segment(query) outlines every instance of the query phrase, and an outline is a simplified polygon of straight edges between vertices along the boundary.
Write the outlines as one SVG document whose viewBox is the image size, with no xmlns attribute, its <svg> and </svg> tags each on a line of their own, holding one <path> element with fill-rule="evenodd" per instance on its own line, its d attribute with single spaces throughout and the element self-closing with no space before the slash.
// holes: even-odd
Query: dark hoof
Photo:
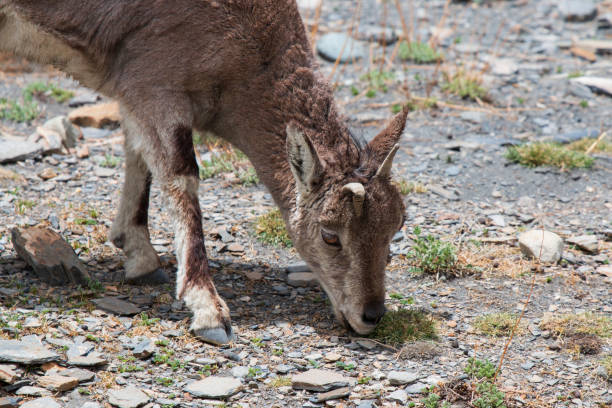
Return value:
<svg viewBox="0 0 612 408">
<path fill-rule="evenodd" d="M 158 268 L 152 272 L 134 279 L 126 279 L 126 282 L 137 285 L 158 285 L 165 284 L 170 282 L 170 278 L 163 268 Z"/>
<path fill-rule="evenodd" d="M 194 335 L 200 340 L 214 345 L 222 345 L 230 343 L 234 340 L 234 334 L 231 325 L 227 331 L 225 328 L 220 327 L 208 329 L 198 329 L 193 331 Z"/>
</svg>

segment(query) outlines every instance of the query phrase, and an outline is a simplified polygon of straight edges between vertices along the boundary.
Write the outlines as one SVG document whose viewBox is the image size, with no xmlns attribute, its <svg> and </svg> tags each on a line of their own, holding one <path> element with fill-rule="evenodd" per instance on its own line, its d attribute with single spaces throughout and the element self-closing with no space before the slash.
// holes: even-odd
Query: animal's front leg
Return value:
<svg viewBox="0 0 612 408">
<path fill-rule="evenodd" d="M 124 122 L 142 129 L 141 136 L 134 144 L 144 159 L 154 178 L 159 181 L 166 204 L 166 208 L 174 227 L 176 252 L 178 265 L 176 290 L 177 298 L 184 300 L 187 306 L 193 313 L 191 328 L 195 335 L 204 341 L 216 344 L 225 344 L 233 339 L 229 310 L 226 304 L 216 291 L 209 271 L 202 228 L 202 220 L 198 197 L 199 173 L 192 141 L 192 124 L 189 100 L 174 99 L 172 95 L 146 95 L 137 100 L 162 100 L 165 104 L 150 104 L 146 112 L 123 110 Z M 166 107 L 173 107 L 172 111 L 167 111 Z M 132 106 L 140 106 L 140 101 Z"/>
<path fill-rule="evenodd" d="M 181 176 L 170 183 L 165 187 L 169 200 L 169 205 L 175 225 L 175 240 L 178 264 L 177 279 L 177 298 L 184 300 L 186 305 L 193 311 L 193 316 L 191 328 L 195 335 L 205 341 L 216 344 L 225 344 L 232 340 L 233 336 L 228 308 L 224 301 L 219 296 L 212 281 L 209 271 L 202 230 L 201 213 L 197 193 L 199 181 L 197 177 L 191 176 Z"/>
</svg>

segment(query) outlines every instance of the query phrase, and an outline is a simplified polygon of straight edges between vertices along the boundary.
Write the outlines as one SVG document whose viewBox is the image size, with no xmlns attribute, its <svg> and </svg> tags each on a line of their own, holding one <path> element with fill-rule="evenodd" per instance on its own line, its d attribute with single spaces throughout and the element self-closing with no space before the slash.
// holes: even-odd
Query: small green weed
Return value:
<svg viewBox="0 0 612 408">
<path fill-rule="evenodd" d="M 478 380 L 485 379 L 492 379 L 495 375 L 496 370 L 496 366 L 488 360 L 480 360 L 473 357 L 469 357 L 467 366 L 464 368 L 464 372 L 473 378 Z"/>
<path fill-rule="evenodd" d="M 466 73 L 464 70 L 459 70 L 452 75 L 446 72 L 443 73 L 444 77 L 444 81 L 442 85 L 442 90 L 456 95 L 464 99 L 474 100 L 487 98 L 487 90 L 482 85 L 482 81 L 478 75 Z"/>
<path fill-rule="evenodd" d="M 379 70 L 372 70 L 366 74 L 361 77 L 362 80 L 367 80 L 369 85 L 368 90 L 366 94 L 367 97 L 374 97 L 378 91 L 387 92 L 388 90 L 387 82 L 394 77 L 393 73 Z"/>
<path fill-rule="evenodd" d="M 441 274 L 456 274 L 456 269 L 460 269 L 457 263 L 456 249 L 452 244 L 444 242 L 430 235 L 426 236 L 421 236 L 421 228 L 417 227 L 413 230 L 416 237 L 414 244 L 411 250 L 408 254 L 408 258 L 413 262 L 414 266 L 412 269 L 416 274 L 432 274 L 437 276 Z"/>
<path fill-rule="evenodd" d="M 36 103 L 30 98 L 24 97 L 22 102 L 0 98 L 0 120 L 4 119 L 19 123 L 32 121 L 38 117 L 40 112 Z"/>
<path fill-rule="evenodd" d="M 142 366 L 133 364 L 123 364 L 118 367 L 118 371 L 121 373 L 125 373 L 136 372 L 144 371 L 144 369 Z"/>
<path fill-rule="evenodd" d="M 262 371 L 260 368 L 256 367 L 249 367 L 247 377 L 250 378 L 254 378 L 260 375 L 261 375 Z"/>
<path fill-rule="evenodd" d="M 409 341 L 413 341 L 427 339 L 436 339 L 437 337 L 435 321 L 429 315 L 422 311 L 415 310 L 400 309 L 400 310 L 387 312 L 375 329 L 369 336 L 369 337 L 390 345 L 401 345 Z"/>
<path fill-rule="evenodd" d="M 32 209 L 36 204 L 34 201 L 30 200 L 18 199 L 16 202 L 15 206 L 17 214 L 23 215 L 26 211 Z"/>
<path fill-rule="evenodd" d="M 349 364 L 339 361 L 337 362 L 336 363 L 336 367 L 337 367 L 346 371 L 353 371 L 355 370 L 355 366 L 353 363 L 349 363 Z"/>
<path fill-rule="evenodd" d="M 581 77 L 583 76 L 583 73 L 578 71 L 576 71 L 569 73 L 568 76 L 569 79 Z"/>
<path fill-rule="evenodd" d="M 372 379 L 372 377 L 366 376 L 360 376 L 358 379 L 358 384 L 369 384 Z"/>
<path fill-rule="evenodd" d="M 505 402 L 505 394 L 498 390 L 495 384 L 486 381 L 477 385 L 476 390 L 477 394 L 480 396 L 472 402 L 475 408 L 506 408 Z"/>
<path fill-rule="evenodd" d="M 399 45 L 398 56 L 401 60 L 414 62 L 418 64 L 423 64 L 434 63 L 443 60 L 443 55 L 432 48 L 429 44 L 421 42 L 409 42 L 404 41 Z"/>
<path fill-rule="evenodd" d="M 432 387 L 432 388 L 428 390 L 427 396 L 423 399 L 421 401 L 424 407 L 425 408 L 450 408 L 450 404 L 447 402 L 443 402 L 440 406 L 440 402 L 441 398 L 438 394 L 434 393 L 433 388 L 435 387 Z"/>
<path fill-rule="evenodd" d="M 281 245 L 285 247 L 291 247 L 292 243 L 288 235 L 283 219 L 279 210 L 275 209 L 257 218 L 255 226 L 255 231 L 258 239 L 267 244 L 276 246 Z"/>
<path fill-rule="evenodd" d="M 30 100 L 34 95 L 39 98 L 43 96 L 48 96 L 52 98 L 59 103 L 63 103 L 67 101 L 74 96 L 74 92 L 65 90 L 56 86 L 56 85 L 49 83 L 37 82 L 33 82 L 28 85 L 23 91 L 24 97 L 29 96 Z"/>
<path fill-rule="evenodd" d="M 544 165 L 570 169 L 575 168 L 588 168 L 593 165 L 594 159 L 581 152 L 572 150 L 559 144 L 550 142 L 538 142 L 516 146 L 510 146 L 507 150 L 505 156 L 508 160 L 531 168 Z"/>
<path fill-rule="evenodd" d="M 74 222 L 78 225 L 97 225 L 98 223 L 98 221 L 94 219 L 80 218 L 75 218 Z"/>
<path fill-rule="evenodd" d="M 161 385 L 166 386 L 171 386 L 174 382 L 175 381 L 171 378 L 165 377 L 158 377 L 157 379 L 156 377 L 156 382 Z"/>
<path fill-rule="evenodd" d="M 110 168 L 114 168 L 118 166 L 120 162 L 119 158 L 112 155 L 108 153 L 106 153 L 104 159 L 99 162 L 100 167 Z"/>
<path fill-rule="evenodd" d="M 148 326 L 146 327 L 152 326 L 159 322 L 161 320 L 158 318 L 149 318 L 148 314 L 144 312 L 141 312 L 140 316 L 140 320 L 138 323 L 139 326 Z"/>
</svg>

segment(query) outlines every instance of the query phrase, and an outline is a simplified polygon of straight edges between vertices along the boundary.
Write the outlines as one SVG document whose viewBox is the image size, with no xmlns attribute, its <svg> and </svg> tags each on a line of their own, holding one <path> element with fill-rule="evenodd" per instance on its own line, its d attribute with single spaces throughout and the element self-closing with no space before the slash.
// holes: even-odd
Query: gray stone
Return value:
<svg viewBox="0 0 612 408">
<path fill-rule="evenodd" d="M 404 371 L 391 371 L 387 376 L 389 380 L 391 385 L 402 385 L 409 384 L 413 383 L 421 377 L 416 373 Z"/>
<path fill-rule="evenodd" d="M 45 398 L 40 398 L 27 402 L 20 406 L 20 408 L 63 408 L 54 398 L 48 397 L 43 397 Z"/>
<path fill-rule="evenodd" d="M 576 245 L 576 246 L 585 251 L 591 253 L 598 253 L 598 245 L 599 243 L 597 237 L 593 235 L 583 235 L 581 236 L 577 236 L 571 237 L 566 240 L 568 244 Z"/>
<path fill-rule="evenodd" d="M 142 337 L 135 346 L 133 350 L 133 355 L 138 358 L 145 359 L 149 357 L 154 353 L 156 349 L 155 345 L 151 339 L 147 337 Z"/>
<path fill-rule="evenodd" d="M 557 234 L 545 230 L 535 229 L 523 233 L 519 235 L 519 245 L 523 254 L 529 258 L 539 259 L 541 262 L 550 263 L 558 262 L 561 257 L 563 250 L 563 241 Z"/>
<path fill-rule="evenodd" d="M 240 391 L 242 388 L 242 384 L 240 380 L 232 377 L 225 377 L 211 376 L 202 380 L 194 382 L 186 386 L 184 390 L 192 394 L 197 397 L 203 398 L 222 399 L 226 399 Z"/>
<path fill-rule="evenodd" d="M 92 92 L 84 92 L 75 96 L 68 101 L 68 107 L 74 108 L 86 105 L 95 104 L 101 99 L 99 95 Z"/>
<path fill-rule="evenodd" d="M 552 140 L 554 142 L 566 144 L 569 143 L 586 138 L 597 138 L 600 134 L 599 130 L 595 129 L 579 129 L 554 136 Z"/>
<path fill-rule="evenodd" d="M 37 143 L 43 146 L 44 150 L 44 153 L 60 153 L 64 147 L 70 148 L 74 148 L 81 132 L 68 120 L 66 116 L 58 116 L 47 121 L 41 126 L 37 127 L 36 132 L 29 137 L 28 136 L 28 141 Z"/>
<path fill-rule="evenodd" d="M 464 120 L 475 124 L 481 124 L 484 120 L 486 116 L 483 112 L 473 111 L 466 111 L 460 113 L 460 117 Z M 458 142 L 454 142 L 455 144 Z M 451 149 L 454 150 L 456 149 Z"/>
<path fill-rule="evenodd" d="M 23 386 L 17 390 L 15 394 L 18 395 L 24 396 L 39 397 L 50 396 L 51 392 L 46 389 L 40 387 L 32 386 Z"/>
<path fill-rule="evenodd" d="M 318 280 L 312 272 L 297 272 L 295 273 L 290 273 L 287 278 L 288 285 L 295 287 L 316 287 L 318 284 Z"/>
<path fill-rule="evenodd" d="M 41 364 L 57 360 L 59 359 L 59 355 L 43 346 L 36 336 L 27 336 L 19 340 L 0 340 L 0 362 L 4 362 L 19 363 L 28 365 L 33 364 Z"/>
<path fill-rule="evenodd" d="M 25 229 L 12 228 L 11 232 L 12 242 L 17 253 L 34 271 L 39 278 L 52 285 L 79 284 L 85 285 L 89 282 L 90 277 L 85 266 L 79 259 L 73 249 L 59 234 L 48 228 L 32 227 Z"/>
<path fill-rule="evenodd" d="M 111 130 L 105 129 L 101 129 L 90 127 L 83 127 L 81 129 L 83 136 L 84 139 L 101 139 L 107 137 L 114 132 Z"/>
<path fill-rule="evenodd" d="M 118 298 L 116 297 L 106 297 L 92 300 L 92 302 L 100 309 L 117 315 L 124 316 L 131 316 L 140 313 L 141 310 L 134 304 Z"/>
<path fill-rule="evenodd" d="M 435 194 L 447 199 L 450 201 L 458 201 L 459 197 L 455 191 L 448 190 L 442 187 L 435 185 L 428 185 L 427 187 L 429 191 L 430 191 Z"/>
<path fill-rule="evenodd" d="M 117 172 L 116 170 L 112 168 L 100 167 L 95 167 L 94 170 L 94 175 L 98 177 L 103 178 L 113 177 Z"/>
<path fill-rule="evenodd" d="M 276 372 L 280 374 L 286 374 L 291 371 L 295 369 L 294 368 L 292 365 L 282 364 L 281 364 L 276 367 Z"/>
<path fill-rule="evenodd" d="M 108 402 L 112 405 L 116 406 L 120 408 L 137 408 L 142 406 L 149 402 L 149 397 L 143 392 L 139 389 L 133 386 L 129 386 L 118 390 L 108 390 Z"/>
<path fill-rule="evenodd" d="M 319 54 L 325 59 L 332 62 L 336 61 L 337 58 L 340 57 L 339 61 L 342 63 L 349 63 L 355 60 L 359 60 L 367 57 L 368 53 L 368 49 L 366 43 L 355 40 L 344 33 L 329 33 L 322 36 L 318 41 L 316 46 Z"/>
<path fill-rule="evenodd" d="M 426 383 L 418 382 L 417 382 L 405 388 L 405 391 L 409 394 L 420 394 L 424 392 L 428 385 Z"/>
<path fill-rule="evenodd" d="M 85 367 L 92 367 L 106 364 L 108 362 L 104 358 L 100 356 L 100 354 L 96 352 L 92 352 L 86 356 L 77 356 L 69 357 L 67 363 L 70 365 Z"/>
<path fill-rule="evenodd" d="M 57 375 L 77 378 L 78 382 L 85 382 L 93 380 L 95 376 L 94 372 L 85 369 L 75 368 L 71 368 L 59 371 L 58 371 Z"/>
<path fill-rule="evenodd" d="M 579 83 L 586 86 L 594 92 L 599 94 L 603 94 L 608 96 L 612 96 L 612 79 L 608 78 L 598 77 L 590 77 L 585 76 L 571 79 L 572 82 Z"/>
<path fill-rule="evenodd" d="M 453 177 L 459 175 L 461 168 L 458 166 L 449 166 L 449 167 L 445 169 L 445 175 L 449 177 Z"/>
<path fill-rule="evenodd" d="M 503 216 L 498 214 L 494 214 L 496 215 L 490 215 L 489 218 L 492 224 L 499 227 L 503 227 L 502 228 L 506 226 L 506 224 L 505 220 Z"/>
<path fill-rule="evenodd" d="M 559 4 L 559 9 L 566 21 L 581 22 L 593 20 L 597 15 L 597 8 L 595 2 L 592 0 L 562 0 Z"/>
<path fill-rule="evenodd" d="M 39 144 L 26 141 L 25 140 L 0 138 L 0 163 L 7 163 L 19 161 L 35 157 L 43 152 L 43 147 Z"/>
<path fill-rule="evenodd" d="M 333 400 L 345 398 L 349 396 L 352 390 L 348 387 L 340 388 L 326 392 L 317 394 L 313 399 L 315 403 L 324 403 L 322 402 Z"/>
<path fill-rule="evenodd" d="M 383 44 L 389 45 L 394 43 L 398 40 L 398 36 L 394 29 L 390 27 L 382 27 L 382 26 L 367 24 L 369 25 L 360 26 L 359 31 L 357 35 L 359 40 L 368 41 L 374 41 Z"/>
<path fill-rule="evenodd" d="M 333 371 L 318 369 L 312 369 L 292 376 L 292 387 L 295 389 L 303 389 L 305 390 L 322 392 L 331 390 L 336 388 L 345 387 L 351 383 L 351 379 Z"/>
<path fill-rule="evenodd" d="M 248 367 L 240 366 L 236 366 L 232 368 L 231 372 L 233 377 L 239 378 L 243 378 L 247 376 L 249 373 L 249 369 Z"/>
<path fill-rule="evenodd" d="M 300 263 L 295 263 L 291 264 L 286 267 L 286 271 L 288 274 L 302 272 L 311 272 L 310 268 L 307 264 L 303 262 L 298 262 Z"/>
<path fill-rule="evenodd" d="M 519 67 L 515 60 L 507 58 L 493 58 L 490 62 L 491 66 L 491 70 L 493 74 L 498 75 L 510 75 L 514 74 L 518 71 Z"/>
<path fill-rule="evenodd" d="M 17 408 L 18 404 L 21 399 L 16 397 L 0 397 L 0 408 Z"/>
<path fill-rule="evenodd" d="M 78 379 L 74 377 L 63 376 L 57 375 L 46 375 L 38 378 L 38 384 L 52 391 L 59 392 L 63 392 L 72 389 L 78 385 Z"/>
<path fill-rule="evenodd" d="M 401 389 L 400 389 L 393 392 L 386 396 L 386 399 L 395 402 L 397 402 L 403 405 L 407 403 L 408 396 L 407 392 Z"/>
</svg>

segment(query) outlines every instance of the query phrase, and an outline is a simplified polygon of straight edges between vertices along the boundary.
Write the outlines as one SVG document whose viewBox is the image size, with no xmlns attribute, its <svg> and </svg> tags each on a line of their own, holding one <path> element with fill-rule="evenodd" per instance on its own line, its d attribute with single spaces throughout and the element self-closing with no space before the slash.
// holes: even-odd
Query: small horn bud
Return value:
<svg viewBox="0 0 612 408">
<path fill-rule="evenodd" d="M 377 171 L 375 177 L 386 178 L 391 177 L 391 170 L 394 157 L 399 148 L 399 144 L 395 144 L 387 155 L 383 162 Z"/>
<path fill-rule="evenodd" d="M 347 183 L 342 189 L 342 193 L 348 193 L 352 194 L 353 204 L 356 215 L 359 217 L 362 215 L 364 201 L 365 199 L 365 190 L 364 186 L 360 183 Z"/>
</svg>

